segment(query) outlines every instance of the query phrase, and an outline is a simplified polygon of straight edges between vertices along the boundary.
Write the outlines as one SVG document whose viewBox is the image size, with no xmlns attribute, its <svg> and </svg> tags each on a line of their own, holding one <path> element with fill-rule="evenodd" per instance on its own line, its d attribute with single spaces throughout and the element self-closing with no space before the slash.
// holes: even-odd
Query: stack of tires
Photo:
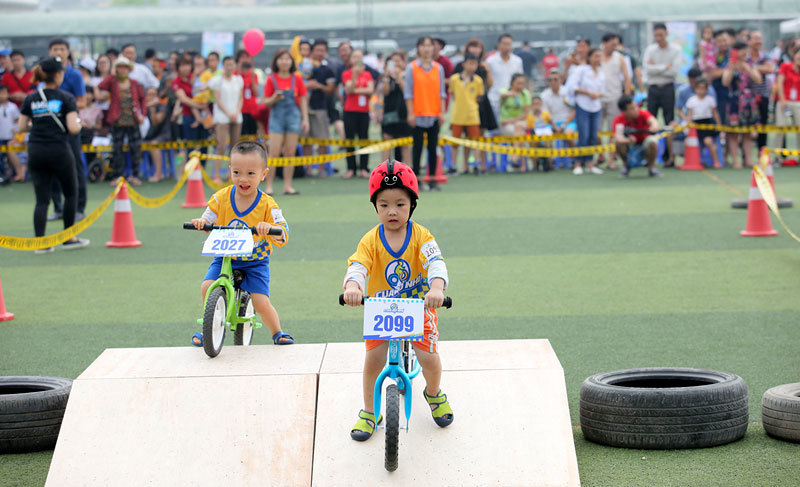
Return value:
<svg viewBox="0 0 800 487">
<path fill-rule="evenodd" d="M 741 377 L 731 373 L 702 369 L 680 368 L 642 368 L 602 373 L 591 376 L 584 381 L 580 393 L 580 423 L 585 439 L 610 446 L 643 449 L 673 449 L 710 447 L 730 443 L 743 437 L 747 429 L 749 416 L 747 385 Z"/>
<path fill-rule="evenodd" d="M 71 380 L 62 378 L 48 377 L 8 376 L 10 377 L 0 377 L 0 454 L 11 453 L 19 453 L 53 449 L 57 440 L 72 384 Z"/>
</svg>

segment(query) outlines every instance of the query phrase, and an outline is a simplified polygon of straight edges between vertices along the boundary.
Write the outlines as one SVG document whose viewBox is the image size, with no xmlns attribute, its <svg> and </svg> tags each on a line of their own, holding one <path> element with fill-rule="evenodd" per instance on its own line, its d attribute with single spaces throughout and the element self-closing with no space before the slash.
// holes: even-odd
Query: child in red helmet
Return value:
<svg viewBox="0 0 800 487">
<path fill-rule="evenodd" d="M 442 428 L 453 422 L 453 413 L 445 395 L 439 390 L 442 368 L 438 350 L 438 333 L 436 308 L 442 306 L 448 281 L 447 270 L 440 250 L 431 233 L 424 227 L 410 220 L 419 195 L 417 178 L 411 168 L 400 162 L 387 160 L 373 170 L 369 182 L 370 200 L 376 209 L 380 223 L 369 231 L 361 240 L 356 251 L 349 259 L 349 265 L 344 281 L 344 301 L 351 306 L 359 306 L 365 293 L 372 297 L 415 298 L 425 299 L 425 318 L 424 341 L 412 342 L 426 381 L 424 396 L 431 408 L 434 421 Z M 385 363 L 388 347 L 388 341 L 367 340 L 363 380 L 365 408 L 358 413 L 358 421 L 351 431 L 351 437 L 359 442 L 370 438 L 381 418 L 376 419 L 373 410 L 373 390 L 374 384 Z M 368 287 L 365 281 L 370 276 Z"/>
</svg>

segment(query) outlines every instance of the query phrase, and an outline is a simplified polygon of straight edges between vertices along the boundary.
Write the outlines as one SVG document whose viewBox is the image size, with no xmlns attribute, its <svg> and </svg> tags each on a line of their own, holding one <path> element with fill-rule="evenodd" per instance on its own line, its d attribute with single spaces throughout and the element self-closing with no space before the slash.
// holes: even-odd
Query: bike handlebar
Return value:
<svg viewBox="0 0 800 487">
<path fill-rule="evenodd" d="M 448 309 L 452 307 L 452 298 L 448 296 L 444 298 L 443 307 L 448 308 Z M 339 297 L 339 303 L 342 307 L 346 304 L 344 300 L 344 294 L 340 294 Z M 361 304 L 363 305 L 364 303 L 365 298 L 369 298 L 369 296 L 362 296 Z"/>
<path fill-rule="evenodd" d="M 219 229 L 241 229 L 241 227 L 227 226 L 223 226 L 207 224 L 201 229 L 204 231 L 209 231 Z M 283 229 L 280 227 L 274 227 L 269 229 L 268 235 L 273 236 L 281 236 L 283 233 Z M 187 230 L 198 230 L 191 222 L 183 222 L 183 228 Z M 257 231 L 256 227 L 250 227 L 252 234 L 256 235 Z"/>
</svg>

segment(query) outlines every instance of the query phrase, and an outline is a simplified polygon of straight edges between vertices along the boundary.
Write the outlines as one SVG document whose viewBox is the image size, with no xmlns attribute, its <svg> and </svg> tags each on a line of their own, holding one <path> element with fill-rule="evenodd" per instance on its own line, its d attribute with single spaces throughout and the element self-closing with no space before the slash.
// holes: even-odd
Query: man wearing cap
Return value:
<svg viewBox="0 0 800 487">
<path fill-rule="evenodd" d="M 121 55 L 129 60 L 133 67 L 129 77 L 136 82 L 145 90 L 159 87 L 159 81 L 147 66 L 136 62 L 137 52 L 135 46 L 132 44 L 127 44 L 122 47 Z"/>
<path fill-rule="evenodd" d="M 24 54 L 20 51 L 16 50 L 11 52 L 10 58 L 11 58 L 12 69 L 4 73 L 0 79 L 0 83 L 8 88 L 10 100 L 20 108 L 27 94 L 31 92 L 33 87 L 33 71 L 26 71 Z"/>
<path fill-rule="evenodd" d="M 110 124 L 113 149 L 112 170 L 112 186 L 116 185 L 124 170 L 125 164 L 125 156 L 123 148 L 126 138 L 129 148 L 131 163 L 131 174 L 129 181 L 135 186 L 141 185 L 138 175 L 141 158 L 141 134 L 139 128 L 140 123 L 144 120 L 145 108 L 144 91 L 138 83 L 130 77 L 133 63 L 124 54 L 114 62 L 113 71 L 97 86 L 98 90 L 103 90 L 109 94 L 109 107 L 105 121 Z"/>
<path fill-rule="evenodd" d="M 59 58 L 65 69 L 63 81 L 59 88 L 74 96 L 79 110 L 84 108 L 86 103 L 86 93 L 84 80 L 79 70 L 72 66 L 69 60 L 70 53 L 68 41 L 60 38 L 50 40 L 48 55 L 55 58 Z M 80 134 L 68 135 L 68 141 L 72 151 L 77 170 L 78 188 L 78 198 L 76 220 L 83 219 L 87 200 L 86 191 L 86 175 L 84 166 L 81 156 L 81 149 Z M 62 200 L 62 191 L 59 182 L 54 180 L 52 187 L 52 199 L 55 212 L 48 217 L 50 221 L 62 218 L 63 207 Z"/>
</svg>

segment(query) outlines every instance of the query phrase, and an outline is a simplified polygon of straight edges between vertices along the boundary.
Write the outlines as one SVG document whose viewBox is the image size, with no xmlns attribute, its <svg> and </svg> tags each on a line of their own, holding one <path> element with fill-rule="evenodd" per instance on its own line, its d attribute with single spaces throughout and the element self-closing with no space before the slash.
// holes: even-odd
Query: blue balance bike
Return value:
<svg viewBox="0 0 800 487">
<path fill-rule="evenodd" d="M 222 349 L 227 328 L 234 333 L 234 345 L 251 345 L 254 329 L 263 326 L 256 322 L 254 309 L 249 293 L 239 288 L 244 277 L 244 271 L 232 269 L 231 256 L 224 256 L 219 277 L 209 288 L 206 294 L 203 318 L 196 320 L 203 328 L 203 347 L 206 354 L 210 357 L 216 357 Z M 240 230 L 242 227 L 205 225 L 203 231 L 235 229 Z M 268 235 L 277 236 L 282 235 L 282 228 L 271 228 Z M 198 231 L 191 222 L 184 222 L 183 229 Z M 255 227 L 250 227 L 251 232 L 255 235 L 257 231 Z"/>
<path fill-rule="evenodd" d="M 385 450 L 385 467 L 387 471 L 395 471 L 398 466 L 399 438 L 399 414 L 400 394 L 405 395 L 404 402 L 407 432 L 412 408 L 412 386 L 411 382 L 421 371 L 421 367 L 416 360 L 411 341 L 406 339 L 388 339 L 389 343 L 388 356 L 386 366 L 376 379 L 374 390 L 374 410 L 376 418 L 380 415 L 383 383 L 388 377 L 396 382 L 386 387 L 386 402 L 385 427 L 386 431 Z M 452 300 L 449 296 L 444 298 L 443 307 L 452 308 Z M 345 306 L 344 294 L 339 294 L 339 304 Z M 362 306 L 364 302 L 366 295 L 362 300 Z"/>
</svg>

